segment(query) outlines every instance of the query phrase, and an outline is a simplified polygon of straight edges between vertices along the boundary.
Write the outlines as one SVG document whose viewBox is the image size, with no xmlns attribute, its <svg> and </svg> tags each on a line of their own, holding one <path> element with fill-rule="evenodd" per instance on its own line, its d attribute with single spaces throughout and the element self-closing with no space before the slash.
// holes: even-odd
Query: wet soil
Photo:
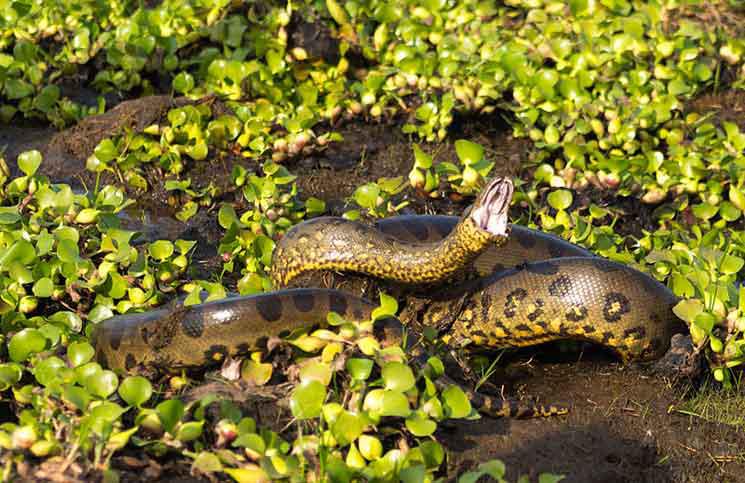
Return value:
<svg viewBox="0 0 745 483">
<path fill-rule="evenodd" d="M 674 408 L 681 402 L 683 390 L 639 367 L 623 367 L 602 351 L 593 348 L 583 353 L 562 353 L 555 344 L 526 350 L 511 357 L 495 377 L 498 390 L 504 384 L 506 395 L 536 398 L 539 402 L 564 404 L 570 407 L 570 414 L 549 419 L 457 421 L 440 427 L 437 437 L 450 450 L 446 473 L 449 479 L 489 458 L 500 458 L 506 463 L 511 481 L 521 474 L 536 475 L 543 471 L 565 474 L 568 482 L 745 482 L 745 430 L 709 422 L 676 412 Z M 338 127 L 345 140 L 286 164 L 297 177 L 301 197 L 315 196 L 326 200 L 332 213 L 342 213 L 347 199 L 358 185 L 381 177 L 406 176 L 414 159 L 410 139 L 395 125 L 354 122 Z M 521 176 L 520 164 L 532 155 L 529 141 L 513 139 L 505 122 L 496 116 L 457 119 L 450 137 L 442 143 L 424 143 L 421 147 L 438 161 L 455 160 L 454 140 L 466 137 L 485 146 L 489 157 L 497 162 L 497 173 Z M 128 213 L 125 223 L 145 231 L 148 239 L 181 237 L 199 241 L 198 264 L 216 263 L 216 246 L 221 235 L 214 212 L 203 210 L 186 224 L 170 219 L 172 213 L 157 194 L 141 196 L 139 210 Z M 66 181 L 80 171 L 89 152 L 46 127 L 0 127 L 0 145 L 7 144 L 6 159 L 13 160 L 18 152 L 33 147 L 52 154 L 45 159 L 44 170 L 55 181 Z M 114 458 L 114 465 L 125 471 L 123 481 L 188 479 L 190 461 L 173 462 L 154 469 L 137 468 L 130 455 Z M 458 214 L 469 200 L 424 199 L 409 191 L 405 194 L 412 203 L 403 212 Z M 220 159 L 190 172 L 196 183 L 205 182 L 230 171 L 232 159 Z M 722 105 L 722 117 L 743 123 L 736 104 L 723 97 L 705 102 L 706 106 Z M 629 232 L 642 227 L 631 222 L 641 208 L 628 204 L 629 219 L 625 221 Z M 156 118 L 137 116 L 129 127 L 145 126 Z M 97 135 L 109 135 L 113 125 L 101 124 Z M 163 110 L 173 101 L 163 100 Z M 85 127 L 78 131 L 95 135 Z M 275 425 L 279 414 L 272 412 Z"/>
</svg>

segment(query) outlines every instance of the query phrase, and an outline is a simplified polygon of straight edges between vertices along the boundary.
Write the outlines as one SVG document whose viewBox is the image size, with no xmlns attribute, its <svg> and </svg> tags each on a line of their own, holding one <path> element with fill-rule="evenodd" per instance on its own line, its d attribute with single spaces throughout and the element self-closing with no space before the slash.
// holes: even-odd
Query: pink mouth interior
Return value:
<svg viewBox="0 0 745 483">
<path fill-rule="evenodd" d="M 514 190 L 513 184 L 509 179 L 503 178 L 498 178 L 491 182 L 482 195 L 482 203 L 472 211 L 471 216 L 475 223 L 481 228 L 496 236 L 506 236 L 508 231 L 508 209 Z"/>
</svg>

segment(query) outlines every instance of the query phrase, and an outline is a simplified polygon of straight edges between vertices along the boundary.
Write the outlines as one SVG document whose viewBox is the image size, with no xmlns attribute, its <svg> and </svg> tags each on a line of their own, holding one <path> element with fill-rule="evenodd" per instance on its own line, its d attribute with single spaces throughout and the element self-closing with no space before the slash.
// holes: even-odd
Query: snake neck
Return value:
<svg viewBox="0 0 745 483">
<path fill-rule="evenodd" d="M 391 263 L 399 266 L 398 271 L 401 277 L 401 281 L 413 283 L 431 283 L 442 282 L 450 278 L 454 274 L 468 267 L 473 260 L 490 246 L 500 246 L 506 241 L 506 237 L 496 236 L 478 227 L 471 218 L 465 217 L 448 236 L 441 241 L 419 245 L 404 245 L 398 249 L 399 255 L 392 258 Z M 388 277 L 383 273 L 383 279 Z"/>
<path fill-rule="evenodd" d="M 488 247 L 503 245 L 507 239 L 506 235 L 494 235 L 479 227 L 470 217 L 465 216 L 447 237 L 439 241 L 424 243 L 403 242 L 370 226 L 335 218 L 313 221 L 298 226 L 276 247 L 273 259 L 272 276 L 275 288 L 287 286 L 289 282 L 303 273 L 319 270 L 334 270 L 355 272 L 385 280 L 409 284 L 426 284 L 439 283 L 448 279 L 455 273 L 465 268 Z"/>
</svg>

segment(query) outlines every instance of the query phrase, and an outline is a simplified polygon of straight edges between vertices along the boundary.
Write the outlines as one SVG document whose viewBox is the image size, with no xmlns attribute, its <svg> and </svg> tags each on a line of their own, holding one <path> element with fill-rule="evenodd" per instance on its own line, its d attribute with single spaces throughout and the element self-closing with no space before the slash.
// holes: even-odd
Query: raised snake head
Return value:
<svg viewBox="0 0 745 483">
<path fill-rule="evenodd" d="M 513 183 L 510 179 L 502 177 L 494 177 L 481 192 L 472 206 L 468 214 L 477 226 L 495 236 L 508 236 L 508 212 L 514 189 Z"/>
</svg>

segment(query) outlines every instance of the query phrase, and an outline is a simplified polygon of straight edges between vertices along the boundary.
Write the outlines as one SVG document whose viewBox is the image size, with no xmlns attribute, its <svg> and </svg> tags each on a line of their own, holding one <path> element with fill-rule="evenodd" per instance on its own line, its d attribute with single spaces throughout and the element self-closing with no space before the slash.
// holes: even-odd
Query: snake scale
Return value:
<svg viewBox="0 0 745 483">
<path fill-rule="evenodd" d="M 556 237 L 507 222 L 507 212 L 513 189 L 511 181 L 497 177 L 482 191 L 470 209 L 461 218 L 441 216 L 399 216 L 380 221 L 374 226 L 333 217 L 316 218 L 295 226 L 277 243 L 272 264 L 275 287 L 284 287 L 302 273 L 318 270 L 352 271 L 402 283 L 441 283 L 466 266 L 473 266 L 482 277 L 448 290 L 432 291 L 432 302 L 420 315 L 422 323 L 442 327 L 445 320 L 449 329 L 446 340 L 495 347 L 520 347 L 558 339 L 574 339 L 595 342 L 614 350 L 625 361 L 659 359 L 668 348 L 677 321 L 671 309 L 676 300 L 671 291 L 648 275 L 611 261 L 596 257 L 584 249 Z M 343 291 L 315 288 L 279 290 L 258 295 L 230 298 L 188 307 L 174 305 L 141 314 L 125 314 L 102 322 L 93 333 L 98 361 L 114 370 L 129 370 L 150 366 L 169 370 L 200 367 L 245 353 L 263 340 L 299 327 L 324 323 L 330 310 L 349 320 L 369 320 L 375 304 Z"/>
</svg>

